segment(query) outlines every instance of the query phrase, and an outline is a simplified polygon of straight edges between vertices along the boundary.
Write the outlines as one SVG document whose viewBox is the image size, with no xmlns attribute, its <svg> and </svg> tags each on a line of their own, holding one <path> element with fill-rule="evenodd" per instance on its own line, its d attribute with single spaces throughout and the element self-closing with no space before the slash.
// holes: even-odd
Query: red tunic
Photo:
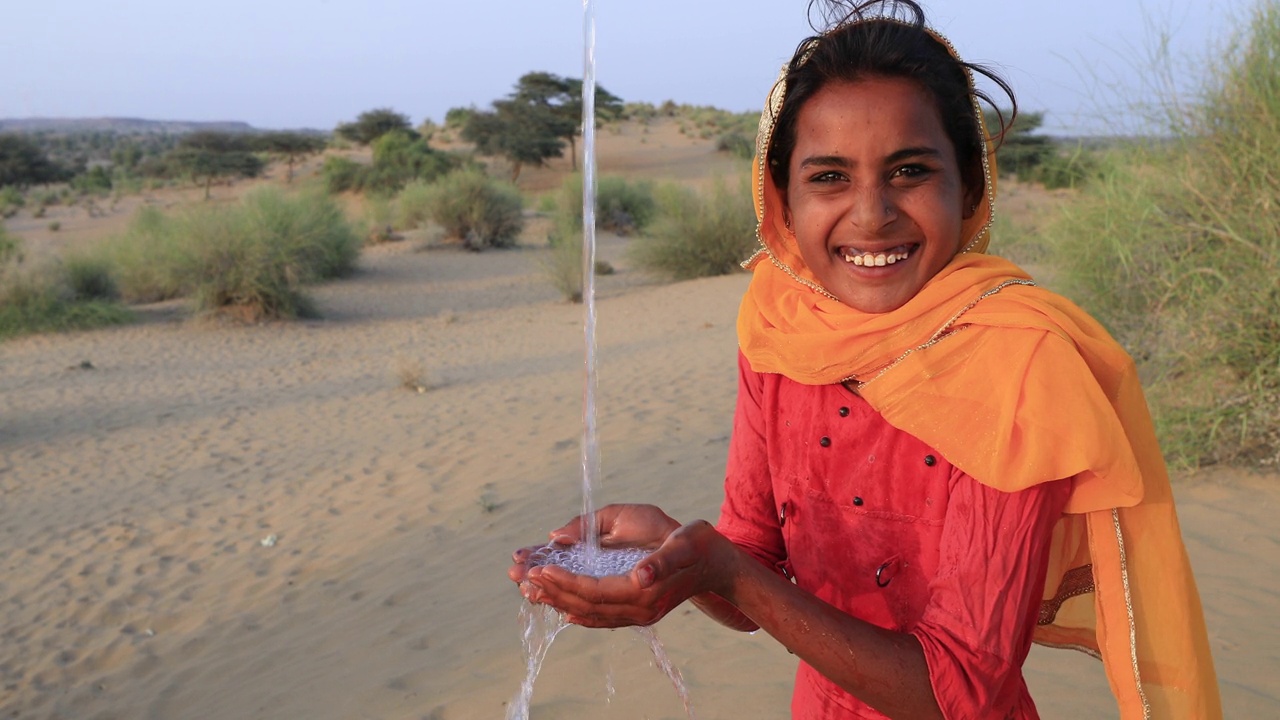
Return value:
<svg viewBox="0 0 1280 720">
<path fill-rule="evenodd" d="M 923 646 L 935 695 L 946 719 L 1038 718 L 1021 673 L 1041 600 L 1051 531 L 1068 498 L 1070 483 L 1060 480 L 1009 494 L 981 485 L 916 438 L 889 425 L 865 401 L 842 386 L 804 386 L 779 375 L 754 373 L 741 355 L 739 393 L 727 469 L 725 498 L 718 527 L 727 537 L 810 592 L 847 613 L 884 628 L 912 633 Z M 797 673 L 791 716 L 802 720 L 884 717 L 802 662 Z"/>
</svg>

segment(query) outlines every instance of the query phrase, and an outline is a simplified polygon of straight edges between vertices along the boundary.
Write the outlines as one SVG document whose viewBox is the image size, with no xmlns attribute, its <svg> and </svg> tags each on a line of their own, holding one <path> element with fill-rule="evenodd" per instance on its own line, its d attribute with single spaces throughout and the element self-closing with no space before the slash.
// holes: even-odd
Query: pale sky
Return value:
<svg viewBox="0 0 1280 720">
<path fill-rule="evenodd" d="M 449 107 L 487 104 L 509 92 L 519 75 L 535 69 L 578 78 L 583 75 L 582 0 L 224 0 L 214 4 L 175 0 L 13 0 L 7 4 L 0 42 L 0 118 L 121 116 L 169 120 L 241 120 L 261 128 L 330 128 L 374 107 L 390 107 L 418 121 L 441 118 Z M 1194 72 L 1253 6 L 1248 0 L 934 0 L 924 2 L 931 24 L 948 36 L 965 59 L 992 64 L 1013 84 L 1023 109 L 1047 111 L 1046 129 L 1059 133 L 1105 133 L 1116 124 L 1099 121 L 1117 104 L 1146 96 L 1140 70 L 1164 31 L 1181 71 Z M 713 105 L 736 111 L 759 109 L 778 69 L 808 32 L 804 0 L 597 0 L 598 76 L 602 85 L 625 100 Z"/>
</svg>

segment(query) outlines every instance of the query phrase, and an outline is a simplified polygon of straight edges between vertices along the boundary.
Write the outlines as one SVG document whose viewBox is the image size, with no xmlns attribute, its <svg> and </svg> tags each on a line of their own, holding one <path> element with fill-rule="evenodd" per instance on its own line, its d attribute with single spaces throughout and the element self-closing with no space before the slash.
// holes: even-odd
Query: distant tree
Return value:
<svg viewBox="0 0 1280 720">
<path fill-rule="evenodd" d="M 189 175 L 198 182 L 203 181 L 206 199 L 210 198 L 210 188 L 214 179 L 236 177 L 255 177 L 261 173 L 265 165 L 264 161 L 253 152 L 253 144 L 251 138 L 245 135 L 212 131 L 199 131 L 183 136 L 176 148 L 167 154 L 166 160 L 181 171 Z"/>
<path fill-rule="evenodd" d="M 564 147 L 563 119 L 549 108 L 541 105 L 513 100 L 494 101 L 492 111 L 477 111 L 472 114 L 462 132 L 463 139 L 474 143 L 479 154 L 506 157 L 513 165 L 511 181 L 516 182 L 525 163 L 541 167 L 548 158 L 562 156 Z"/>
<path fill-rule="evenodd" d="M 582 133 L 583 98 L 583 80 L 565 77 L 566 93 L 566 100 L 561 106 L 561 110 L 566 116 L 577 119 L 573 132 L 566 138 L 570 144 L 572 168 L 576 172 L 576 137 Z M 597 122 L 618 120 L 623 116 L 624 106 L 623 100 L 597 84 L 595 88 L 595 113 Z"/>
<path fill-rule="evenodd" d="M 582 130 L 582 83 L 581 79 L 561 77 L 548 72 L 530 72 L 520 77 L 508 97 L 494 102 L 490 111 L 456 108 L 446 114 L 446 126 L 456 122 L 462 123 L 462 138 L 474 143 L 481 154 L 506 156 L 513 164 L 513 182 L 525 164 L 542 165 L 549 158 L 562 156 L 565 142 L 571 146 L 571 166 L 576 170 L 576 139 Z M 597 85 L 595 95 L 597 118 L 616 119 L 622 116 L 623 104 L 621 99 Z"/>
<path fill-rule="evenodd" d="M 1044 112 L 1020 112 L 1012 124 L 1007 128 L 997 150 L 998 171 L 1002 175 L 1013 174 L 1024 180 L 1033 178 L 1039 167 L 1054 151 L 1051 137 L 1035 133 L 1044 124 Z M 997 132 L 1001 126 L 1001 115 L 1007 124 L 1012 112 L 1006 109 L 998 114 L 994 111 L 988 110 L 985 115 L 988 132 Z"/>
<path fill-rule="evenodd" d="M 26 137 L 16 134 L 0 134 L 0 186 L 12 185 L 25 186 L 55 182 L 67 179 L 68 173 L 61 167 L 51 161 L 37 143 Z"/>
<path fill-rule="evenodd" d="M 339 124 L 335 132 L 343 138 L 362 145 L 369 145 L 386 133 L 397 130 L 415 134 L 408 117 L 389 108 L 380 108 L 361 113 L 354 122 Z"/>
<path fill-rule="evenodd" d="M 470 119 L 477 111 L 474 107 L 456 107 L 448 110 L 445 116 L 445 128 L 452 130 L 460 130 L 466 126 Z"/>
<path fill-rule="evenodd" d="M 303 158 L 322 152 L 327 145 L 327 139 L 319 135 L 307 133 L 281 131 L 262 134 L 254 137 L 254 144 L 258 150 L 265 152 L 286 163 L 287 167 L 287 182 L 292 183 L 295 164 Z"/>
<path fill-rule="evenodd" d="M 426 139 L 416 134 L 403 131 L 393 131 L 380 136 L 373 144 L 373 162 L 366 183 L 367 189 L 392 192 L 400 190 L 409 181 L 417 179 L 430 182 L 454 167 L 453 159 L 448 155 L 429 146 Z"/>
</svg>

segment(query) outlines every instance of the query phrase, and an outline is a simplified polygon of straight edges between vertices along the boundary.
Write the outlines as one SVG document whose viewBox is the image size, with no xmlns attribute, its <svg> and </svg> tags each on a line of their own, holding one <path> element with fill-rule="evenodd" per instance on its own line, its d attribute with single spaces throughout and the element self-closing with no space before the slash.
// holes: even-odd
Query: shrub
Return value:
<svg viewBox="0 0 1280 720">
<path fill-rule="evenodd" d="M 1210 78 L 1205 103 L 1174 124 L 1179 136 L 1168 142 L 1133 148 L 1104 162 L 1097 178 L 1045 229 L 1068 292 L 1093 313 L 1133 352 L 1148 388 L 1148 396 L 1165 451 L 1177 463 L 1190 465 L 1223 461 L 1275 461 L 1280 459 L 1280 229 L 1280 102 L 1274 58 L 1280 55 L 1280 4 L 1264 2 Z"/>
<path fill-rule="evenodd" d="M 157 208 L 147 206 L 140 209 L 134 216 L 124 234 L 108 239 L 102 246 L 98 255 L 110 269 L 124 301 L 139 303 L 163 301 L 186 294 L 190 290 L 182 271 L 187 240 L 177 219 L 164 216 Z"/>
<path fill-rule="evenodd" d="M 427 182 L 416 180 L 407 184 L 396 198 L 392 216 L 394 225 L 401 229 L 408 230 L 421 226 L 431 218 L 432 186 Z"/>
<path fill-rule="evenodd" d="M 575 303 L 581 302 L 583 298 L 583 264 L 582 260 L 583 250 L 581 243 L 571 242 L 560 242 L 552 245 L 548 254 L 543 257 L 540 264 L 544 275 L 551 284 L 567 301 Z"/>
<path fill-rule="evenodd" d="M 658 194 L 657 218 L 648 232 L 631 246 L 633 257 L 639 266 L 679 280 L 732 273 L 748 257 L 755 243 L 755 216 L 748 184 L 744 182 L 731 186 L 717 180 L 707 192 L 700 193 L 678 186 L 664 186 Z"/>
<path fill-rule="evenodd" d="M 110 265 L 101 257 L 81 256 L 74 256 L 65 260 L 61 267 L 74 300 L 85 301 L 99 300 L 104 301 L 118 301 L 121 296 L 118 285 L 112 274 Z"/>
<path fill-rule="evenodd" d="M 596 228 L 624 235 L 642 231 L 652 222 L 657 209 L 653 185 L 646 181 L 628 182 L 624 177 L 605 176 L 598 181 L 596 195 Z M 576 174 L 568 177 L 562 184 L 555 198 L 554 226 L 550 238 L 552 244 L 557 244 L 563 239 L 579 237 L 582 232 L 583 200 L 583 177 Z"/>
<path fill-rule="evenodd" d="M 479 169 L 465 169 L 452 172 L 428 187 L 424 203 L 431 220 L 442 227 L 448 236 L 464 240 L 471 249 L 512 246 L 523 228 L 522 197 L 513 185 L 492 179 Z"/>
<path fill-rule="evenodd" d="M 349 191 L 361 191 L 364 187 L 366 166 L 344 157 L 336 156 L 328 156 L 322 166 L 322 173 L 328 191 L 334 194 Z"/>
<path fill-rule="evenodd" d="M 56 266 L 33 269 L 23 267 L 20 242 L 0 227 L 0 338 L 39 332 L 85 329 L 126 322 L 131 318 L 128 311 L 116 303 L 81 295 L 73 286 L 65 267 Z"/>
<path fill-rule="evenodd" d="M 1099 161 L 1096 153 L 1078 147 L 1069 153 L 1052 153 L 1045 156 L 1031 173 L 1030 179 L 1041 182 L 1047 189 L 1074 188 L 1082 187 L 1090 178 L 1096 177 L 1099 171 Z"/>
<path fill-rule="evenodd" d="M 126 299 L 148 301 L 180 296 L 192 296 L 198 312 L 234 308 L 254 319 L 266 317 L 291 318 L 311 310 L 302 289 L 305 284 L 349 273 L 358 255 L 361 240 L 334 202 L 316 193 L 289 196 L 271 188 L 249 193 L 238 205 L 217 208 L 199 207 L 169 218 L 153 209 L 144 209 L 134 219 L 127 234 L 108 242 L 103 252 Z"/>
<path fill-rule="evenodd" d="M 743 132 L 733 131 L 721 135 L 717 141 L 717 151 L 726 152 L 737 157 L 749 160 L 755 156 L 755 140 Z"/>
</svg>

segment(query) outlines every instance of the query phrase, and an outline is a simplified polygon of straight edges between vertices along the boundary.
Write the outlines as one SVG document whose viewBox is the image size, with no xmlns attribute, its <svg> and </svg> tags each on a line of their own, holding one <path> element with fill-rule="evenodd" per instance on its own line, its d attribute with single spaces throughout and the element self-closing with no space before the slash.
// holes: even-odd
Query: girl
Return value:
<svg viewBox="0 0 1280 720">
<path fill-rule="evenodd" d="M 553 567 L 527 568 L 528 550 L 517 551 L 510 574 L 531 601 L 551 604 L 575 623 L 595 628 L 654 623 L 686 599 L 730 628 L 766 631 L 801 658 L 792 706 L 796 718 L 1037 718 L 1020 669 L 1033 641 L 1099 655 L 1124 718 L 1217 718 L 1222 714 L 1199 601 L 1180 537 L 1169 484 L 1132 361 L 1094 320 L 1064 299 L 1041 289 L 1013 264 L 985 253 L 995 197 L 995 164 L 972 75 L 981 72 L 1008 93 L 1008 86 L 987 70 L 961 61 L 946 41 L 926 27 L 921 8 L 906 1 L 860 3 L 824 32 L 803 42 L 771 92 L 761 120 L 755 168 L 760 249 L 746 265 L 754 274 L 739 315 L 739 393 L 719 523 L 679 523 L 651 505 L 613 505 L 552 532 L 554 542 L 577 543 L 592 522 L 606 545 L 656 548 L 629 575 L 594 579 Z"/>
</svg>

